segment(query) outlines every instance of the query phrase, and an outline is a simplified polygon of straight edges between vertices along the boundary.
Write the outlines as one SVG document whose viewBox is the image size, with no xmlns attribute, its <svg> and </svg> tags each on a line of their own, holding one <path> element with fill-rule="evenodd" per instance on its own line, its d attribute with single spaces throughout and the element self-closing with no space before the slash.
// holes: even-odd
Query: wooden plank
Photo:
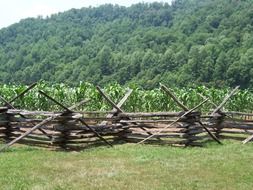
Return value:
<svg viewBox="0 0 253 190">
<path fill-rule="evenodd" d="M 228 111 L 224 112 L 227 116 L 228 114 L 231 115 L 245 116 L 253 116 L 253 113 L 239 112 L 231 111 Z"/>
<path fill-rule="evenodd" d="M 7 112 L 7 114 L 14 115 L 22 114 L 23 115 L 28 116 L 26 115 L 33 116 L 43 116 L 47 117 L 50 116 L 54 116 L 56 114 L 63 113 L 61 112 L 57 112 L 41 111 L 32 111 L 24 110 L 12 109 L 8 109 Z M 117 112 L 107 111 L 81 111 L 77 112 L 73 112 L 73 114 L 91 115 L 104 114 L 102 115 L 107 114 L 114 114 Z"/>
<path fill-rule="evenodd" d="M 253 139 L 253 135 L 250 135 L 250 136 L 246 138 L 246 139 L 241 142 L 244 144 L 245 144 L 252 140 Z"/>
<path fill-rule="evenodd" d="M 179 101 L 176 97 L 169 89 L 164 86 L 162 86 L 162 88 L 167 94 L 173 98 L 173 99 L 183 110 L 188 111 L 189 111 L 189 109 Z M 214 140 L 220 144 L 222 143 L 208 130 L 209 129 L 205 127 L 201 121 L 198 121 L 198 122 L 204 129 Z M 205 100 L 209 100 L 208 98 Z"/>
<path fill-rule="evenodd" d="M 43 130 L 44 129 L 39 128 L 37 129 L 40 131 L 50 139 L 53 138 L 48 134 Z M 10 108 L 15 109 L 15 107 L 10 103 L 12 102 L 9 102 L 5 100 L 4 99 L 5 102 Z M 27 91 L 29 90 L 35 86 L 37 84 L 34 84 L 30 86 L 30 89 L 28 87 Z M 19 117 L 20 115 L 23 119 L 27 119 L 25 116 L 19 113 Z M 23 95 L 24 93 L 25 95 L 26 91 L 23 91 Z"/>
<path fill-rule="evenodd" d="M 107 95 L 103 92 L 99 86 L 97 86 L 97 89 L 102 96 L 110 103 L 113 107 L 114 108 L 120 113 L 124 113 L 124 111 L 115 104 Z M 143 131 L 147 131 L 148 134 L 151 135 L 153 134 L 149 132 L 146 130 L 146 129 L 142 127 L 140 127 Z M 132 119 L 130 117 L 126 117 L 130 120 Z"/>
<path fill-rule="evenodd" d="M 253 122 L 251 121 L 246 121 L 240 120 L 236 121 L 232 120 L 225 120 L 224 123 L 232 125 L 240 125 L 244 126 L 242 125 L 252 126 L 253 128 Z"/>
<path fill-rule="evenodd" d="M 151 138 L 153 139 L 149 139 L 143 143 L 157 144 L 162 145 L 184 145 L 189 141 L 185 139 L 177 140 L 173 140 L 169 139 L 157 141 L 158 140 Z M 129 136 L 123 140 L 129 143 L 137 143 L 137 145 L 139 141 L 140 143 L 141 138 L 137 138 Z"/>
<path fill-rule="evenodd" d="M 5 113 L 8 109 L 8 107 L 0 107 L 0 113 Z"/>
<path fill-rule="evenodd" d="M 246 138 L 244 137 L 234 136 L 224 135 L 226 134 L 222 134 L 218 136 L 223 139 L 236 140 L 242 141 L 242 140 Z"/>
<path fill-rule="evenodd" d="M 120 120 L 119 123 L 171 123 L 175 121 L 176 120 L 164 120 L 158 119 L 160 120 Z"/>
<path fill-rule="evenodd" d="M 158 138 L 156 137 L 163 138 L 187 138 L 188 136 L 187 134 L 183 133 L 179 134 L 181 133 L 167 133 L 169 134 L 164 133 L 160 133 L 160 134 L 155 135 L 151 138 Z M 134 137 L 143 138 L 143 139 L 149 137 L 147 136 L 150 136 L 145 133 L 142 133 L 135 132 L 131 133 L 123 135 L 123 136 L 127 137 L 128 136 Z"/>
<path fill-rule="evenodd" d="M 54 118 L 58 116 L 53 116 L 55 117 L 50 117 L 44 120 L 38 124 L 33 127 L 29 130 L 20 136 L 16 138 L 7 144 L 5 145 L 1 148 L 0 147 L 0 152 L 6 149 L 22 139 L 28 135 L 35 130 L 51 121 L 51 120 L 56 119 Z"/>
<path fill-rule="evenodd" d="M 226 130 L 222 130 L 218 133 L 223 134 L 223 133 L 232 134 L 245 134 L 250 135 L 248 134 L 252 135 L 253 133 L 252 129 L 251 131 L 247 130 L 241 130 L 237 129 L 233 130 L 225 129 Z"/>
<path fill-rule="evenodd" d="M 181 118 L 182 117 L 183 117 L 197 109 L 205 103 L 206 103 L 208 99 L 205 100 L 198 105 L 186 112 L 176 120 L 165 127 L 161 129 L 161 130 L 156 133 L 155 133 L 152 135 L 151 135 L 148 137 L 137 143 L 138 144 L 142 143 L 151 138 L 155 135 L 159 134 L 160 133 L 165 129 L 170 127 L 180 120 Z"/>
<path fill-rule="evenodd" d="M 78 122 L 79 121 L 92 131 L 95 135 L 107 144 L 112 147 L 112 144 L 110 143 L 100 135 L 85 122 L 86 121 L 81 118 L 78 118 Z M 73 111 L 68 108 L 60 103 L 58 101 L 44 93 L 44 92 L 41 91 L 41 94 L 45 95 L 47 98 L 51 100 L 58 105 L 66 110 L 66 112 L 61 115 L 63 115 L 67 113 L 73 113 Z"/>
<path fill-rule="evenodd" d="M 184 112 L 139 112 L 131 113 L 125 112 L 123 113 L 119 113 L 119 117 L 129 117 L 133 118 L 146 117 L 177 117 L 181 116 Z"/>
<path fill-rule="evenodd" d="M 61 114 L 55 115 L 47 118 L 33 127 L 29 130 L 27 131 L 23 134 L 10 142 L 2 147 L 1 149 L 0 147 L 0 152 L 6 149 L 11 146 L 17 142 L 21 140 L 28 135 L 37 129 L 48 123 L 58 117 L 64 114 L 64 112 Z"/>
</svg>

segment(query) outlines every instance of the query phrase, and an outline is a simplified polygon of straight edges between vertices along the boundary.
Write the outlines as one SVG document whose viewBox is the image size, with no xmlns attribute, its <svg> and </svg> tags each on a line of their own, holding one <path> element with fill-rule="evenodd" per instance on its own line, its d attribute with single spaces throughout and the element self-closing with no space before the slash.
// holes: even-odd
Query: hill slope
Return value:
<svg viewBox="0 0 253 190">
<path fill-rule="evenodd" d="M 8 83 L 19 82 L 28 83 L 42 79 L 53 82 L 65 82 L 71 84 L 77 84 L 80 80 L 100 84 L 116 81 L 122 84 L 135 82 L 148 88 L 155 87 L 160 81 L 168 84 L 184 86 L 192 83 L 201 84 L 208 84 L 218 86 L 234 86 L 239 84 L 244 88 L 253 87 L 253 3 L 249 0 L 177 0 L 171 5 L 158 3 L 148 4 L 137 4 L 127 8 L 118 6 L 106 5 L 95 8 L 72 9 L 66 12 L 57 14 L 45 19 L 41 18 L 29 18 L 0 31 L 0 82 Z"/>
</svg>

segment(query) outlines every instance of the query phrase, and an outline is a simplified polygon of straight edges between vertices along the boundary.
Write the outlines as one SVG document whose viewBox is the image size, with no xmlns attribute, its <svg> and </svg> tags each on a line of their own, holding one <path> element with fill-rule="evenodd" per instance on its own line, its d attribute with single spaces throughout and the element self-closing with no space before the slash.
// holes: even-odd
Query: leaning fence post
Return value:
<svg viewBox="0 0 253 190">
<path fill-rule="evenodd" d="M 161 84 L 160 83 L 162 90 L 163 90 L 176 102 L 179 107 L 180 107 L 185 111 L 189 112 L 188 114 L 194 111 L 195 109 L 194 107 L 191 112 L 189 109 L 190 108 L 188 108 L 180 102 L 174 94 L 165 86 Z M 220 144 L 223 144 L 218 140 L 220 139 L 215 138 L 217 137 L 213 135 L 209 130 L 202 122 L 199 118 L 198 123 L 208 134 L 211 138 Z M 205 99 L 204 104 L 207 101 L 209 100 L 207 99 Z M 226 102 L 223 102 L 223 106 L 225 103 Z M 203 103 L 203 102 L 200 104 L 201 106 Z M 198 104 L 197 109 L 199 106 Z M 218 111 L 220 109 L 219 107 Z M 234 90 L 235 91 L 238 89 Z M 233 93 L 235 93 L 234 91 Z"/>
</svg>

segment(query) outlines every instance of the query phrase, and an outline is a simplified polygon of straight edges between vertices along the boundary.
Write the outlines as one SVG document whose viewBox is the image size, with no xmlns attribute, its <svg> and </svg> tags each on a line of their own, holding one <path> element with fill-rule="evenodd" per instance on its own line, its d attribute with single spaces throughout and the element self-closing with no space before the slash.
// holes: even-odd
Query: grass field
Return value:
<svg viewBox="0 0 253 190">
<path fill-rule="evenodd" d="M 252 189 L 253 185 L 253 144 L 243 145 L 238 142 L 225 141 L 223 146 L 212 143 L 203 148 L 182 148 L 162 146 L 140 145 L 128 144 L 115 146 L 114 148 L 109 148 L 103 147 L 90 149 L 80 152 L 58 152 L 27 147 L 14 147 L 6 152 L 0 154 L 0 189 L 49 189 L 117 189 L 138 189 L 157 189 L 161 190 L 166 189 L 224 189 Z"/>
</svg>

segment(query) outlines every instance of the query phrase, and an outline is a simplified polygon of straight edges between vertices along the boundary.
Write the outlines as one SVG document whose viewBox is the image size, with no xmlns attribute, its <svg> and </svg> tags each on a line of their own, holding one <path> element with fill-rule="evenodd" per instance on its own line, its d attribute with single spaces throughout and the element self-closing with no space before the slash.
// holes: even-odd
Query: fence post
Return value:
<svg viewBox="0 0 253 190">
<path fill-rule="evenodd" d="M 9 142 L 11 140 L 12 134 L 12 128 L 10 124 L 10 121 L 12 116 L 7 113 L 8 109 L 7 107 L 1 107 L 0 110 L 0 122 L 1 132 L 3 136 L 3 140 L 6 142 Z"/>
<path fill-rule="evenodd" d="M 187 115 L 184 122 L 186 127 L 185 134 L 186 140 L 187 140 L 185 144 L 187 146 L 200 146 L 200 143 L 196 142 L 202 139 L 202 137 L 198 136 L 197 135 L 202 133 L 203 131 L 202 127 L 199 124 L 201 113 L 196 111 L 197 112 L 193 112 Z"/>
<path fill-rule="evenodd" d="M 223 127 L 222 124 L 225 118 L 225 115 L 221 113 L 217 113 L 214 115 L 213 116 L 210 121 L 211 121 L 212 124 L 213 122 L 213 127 L 212 127 L 214 131 L 214 135 L 219 139 L 220 138 L 220 134 Z"/>
<path fill-rule="evenodd" d="M 66 113 L 64 114 L 63 114 L 61 119 L 57 122 L 59 123 L 57 128 L 55 130 L 59 132 L 60 133 L 58 138 L 53 141 L 54 144 L 58 146 L 60 146 L 58 147 L 65 150 L 68 149 L 67 144 L 67 143 L 69 139 L 70 132 L 70 128 L 71 124 L 68 124 L 74 119 L 70 119 L 72 118 L 67 116 L 71 116 L 71 113 Z"/>
</svg>

